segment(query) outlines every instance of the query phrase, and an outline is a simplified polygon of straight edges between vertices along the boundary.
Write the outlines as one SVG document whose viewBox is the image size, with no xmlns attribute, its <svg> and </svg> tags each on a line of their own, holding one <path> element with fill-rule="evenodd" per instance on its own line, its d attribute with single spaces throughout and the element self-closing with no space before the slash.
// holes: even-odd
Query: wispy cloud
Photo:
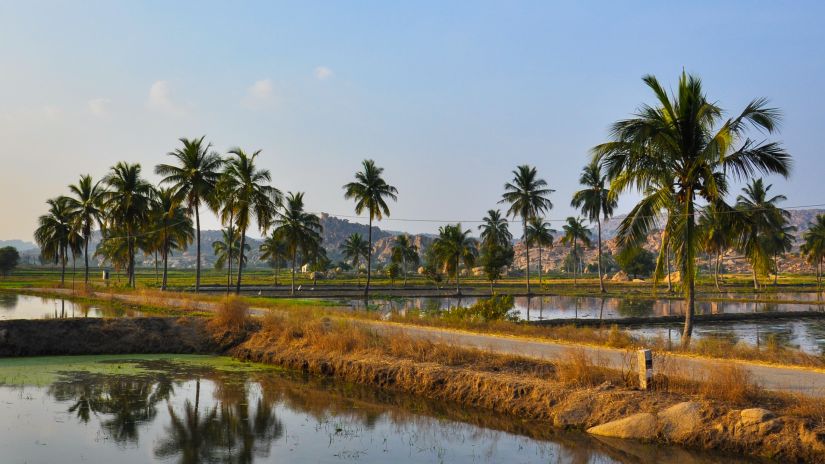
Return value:
<svg viewBox="0 0 825 464">
<path fill-rule="evenodd" d="M 325 80 L 330 78 L 334 75 L 333 71 L 329 68 L 325 66 L 319 66 L 315 68 L 314 73 L 315 77 L 319 80 Z"/>
<path fill-rule="evenodd" d="M 88 101 L 87 106 L 90 113 L 96 116 L 101 117 L 109 115 L 108 107 L 112 100 L 105 98 L 95 98 Z"/>
<path fill-rule="evenodd" d="M 171 94 L 171 89 L 167 81 L 163 80 L 160 80 L 153 83 L 149 91 L 149 96 L 147 104 L 149 108 L 155 110 L 171 114 L 179 115 L 185 113 L 184 108 L 173 101 Z"/>
<path fill-rule="evenodd" d="M 257 108 L 266 105 L 274 99 L 274 88 L 272 80 L 268 78 L 265 78 L 254 82 L 248 89 L 243 101 L 244 106 L 251 108 Z"/>
</svg>

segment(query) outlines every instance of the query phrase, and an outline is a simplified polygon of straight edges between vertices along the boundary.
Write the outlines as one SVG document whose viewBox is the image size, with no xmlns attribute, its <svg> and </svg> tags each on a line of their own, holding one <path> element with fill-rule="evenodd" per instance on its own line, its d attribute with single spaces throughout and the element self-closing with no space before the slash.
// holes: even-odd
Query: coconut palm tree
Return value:
<svg viewBox="0 0 825 464">
<path fill-rule="evenodd" d="M 790 216 L 789 212 L 778 207 L 777 204 L 785 200 L 786 196 L 780 195 L 769 197 L 772 185 L 766 185 L 760 177 L 754 180 L 742 189 L 743 194 L 737 197 L 735 218 L 739 220 L 735 227 L 739 232 L 739 247 L 751 264 L 754 288 L 758 291 L 759 287 L 758 273 L 767 274 L 775 263 L 774 248 L 778 253 L 784 242 L 782 236 L 777 240 L 778 244 L 772 242 L 771 237 L 777 235 L 786 233 L 784 229 Z"/>
<path fill-rule="evenodd" d="M 404 277 L 403 286 L 406 287 L 407 283 L 407 277 L 408 271 L 407 267 L 408 263 L 415 265 L 419 264 L 420 258 L 418 252 L 418 248 L 411 240 L 408 234 L 403 234 L 396 237 L 392 247 L 391 256 L 393 263 L 402 263 L 402 270 Z"/>
<path fill-rule="evenodd" d="M 341 251 L 345 259 L 351 260 L 353 268 L 356 274 L 358 286 L 360 286 L 360 276 L 358 268 L 358 265 L 362 256 L 366 261 L 370 247 L 368 243 L 364 240 L 362 235 L 358 233 L 353 233 L 345 239 L 341 246 Z"/>
<path fill-rule="evenodd" d="M 102 181 L 109 187 L 103 196 L 103 206 L 107 213 L 107 220 L 108 226 L 124 232 L 124 237 L 115 238 L 110 236 L 109 240 L 122 239 L 126 241 L 128 258 L 127 275 L 130 286 L 135 287 L 135 261 L 136 237 L 142 227 L 148 220 L 154 190 L 153 186 L 141 177 L 141 166 L 137 164 L 131 164 L 120 162 L 111 168 L 110 172 Z"/>
<path fill-rule="evenodd" d="M 671 97 L 654 76 L 645 76 L 643 80 L 656 96 L 656 105 L 642 105 L 633 118 L 616 122 L 611 129 L 611 140 L 594 148 L 594 157 L 602 162 L 616 194 L 632 188 L 644 192 L 653 187 L 663 187 L 661 180 L 672 176 L 671 192 L 672 212 L 678 215 L 671 230 L 677 264 L 683 277 L 687 303 L 683 344 L 689 344 L 692 333 L 695 308 L 695 257 L 698 246 L 695 220 L 697 196 L 710 203 L 722 198 L 726 192 L 728 178 L 745 179 L 758 172 L 788 175 L 791 162 L 790 155 L 776 142 L 755 142 L 747 137 L 748 128 L 752 126 L 772 134 L 776 129 L 780 116 L 779 110 L 768 107 L 765 99 L 754 99 L 737 117 L 725 119 L 723 110 L 705 96 L 700 79 L 683 72 L 675 95 Z M 625 239 L 640 240 L 655 223 L 655 219 L 646 220 L 640 219 L 624 232 Z M 650 206 L 656 206 L 657 202 L 650 202 Z"/>
<path fill-rule="evenodd" d="M 460 223 L 453 225 L 447 225 L 439 227 L 439 235 L 435 240 L 433 244 L 435 252 L 439 259 L 447 270 L 453 270 L 456 281 L 456 291 L 457 295 L 461 295 L 460 284 L 460 264 L 463 263 L 467 269 L 472 267 L 478 254 L 476 240 L 470 236 L 470 230 L 463 230 Z"/>
<path fill-rule="evenodd" d="M 576 208 L 581 208 L 582 212 L 589 221 L 597 224 L 597 234 L 598 254 L 597 267 L 599 276 L 600 292 L 605 293 L 605 289 L 603 276 L 601 220 L 606 220 L 612 216 L 617 205 L 617 197 L 610 194 L 610 189 L 605 187 L 607 176 L 602 174 L 601 165 L 598 161 L 593 161 L 583 168 L 579 181 L 585 188 L 575 193 L 570 204 Z"/>
<path fill-rule="evenodd" d="M 214 265 L 216 269 L 222 269 L 226 264 L 227 268 L 227 293 L 229 292 L 232 284 L 232 264 L 233 256 L 242 256 L 240 252 L 240 237 L 237 230 L 230 226 L 222 230 L 222 239 L 212 242 L 213 252 L 217 258 Z M 244 243 L 245 251 L 250 251 L 251 247 Z M 246 266 L 246 258 L 244 255 L 241 266 Z"/>
<path fill-rule="evenodd" d="M 542 247 L 552 247 L 554 238 L 552 234 L 554 232 L 549 223 L 538 217 L 532 217 L 528 222 L 526 233 L 527 241 L 530 245 L 537 246 L 539 251 L 538 259 L 539 275 L 539 280 L 540 288 L 542 285 Z"/>
<path fill-rule="evenodd" d="M 104 216 L 102 208 L 102 203 L 104 192 L 104 188 L 100 181 L 94 182 L 90 175 L 83 175 L 77 184 L 68 186 L 72 196 L 68 197 L 68 206 L 74 221 L 82 236 L 84 260 L 84 283 L 88 285 L 89 279 L 89 243 L 91 239 L 92 228 L 96 225 L 101 229 Z"/>
<path fill-rule="evenodd" d="M 204 142 L 205 135 L 200 138 L 187 139 L 183 138 L 179 139 L 183 146 L 167 154 L 175 159 L 176 164 L 161 164 L 156 166 L 155 170 L 156 174 L 163 176 L 161 183 L 168 184 L 174 188 L 179 195 L 185 197 L 188 211 L 195 216 L 196 239 L 196 274 L 195 291 L 198 292 L 200 287 L 201 257 L 200 204 L 206 203 L 214 206 L 214 194 L 217 183 L 221 175 L 221 169 L 223 161 L 219 155 L 211 150 L 211 144 Z"/>
<path fill-rule="evenodd" d="M 722 254 L 732 247 L 734 243 L 733 222 L 733 209 L 723 201 L 719 200 L 706 206 L 702 211 L 697 224 L 699 239 L 702 248 L 707 254 L 715 257 L 714 272 L 714 281 L 717 291 L 721 292 L 719 281 L 720 264 Z"/>
<path fill-rule="evenodd" d="M 286 196 L 283 210 L 278 213 L 274 221 L 275 233 L 284 240 L 292 260 L 291 294 L 295 293 L 295 281 L 297 254 L 300 249 L 303 256 L 307 257 L 311 251 L 320 246 L 321 240 L 322 227 L 318 216 L 304 210 L 303 192 L 289 192 Z"/>
<path fill-rule="evenodd" d="M 163 270 L 161 284 L 161 290 L 166 290 L 168 277 L 168 256 L 175 250 L 184 250 L 192 241 L 194 237 L 194 231 L 192 219 L 187 210 L 181 203 L 182 199 L 179 195 L 179 190 L 163 187 L 156 189 L 155 199 L 152 206 L 152 224 L 156 228 L 158 237 L 157 241 L 163 264 Z"/>
<path fill-rule="evenodd" d="M 581 270 L 582 258 L 579 253 L 578 247 L 579 241 L 586 247 L 591 246 L 590 235 L 590 231 L 584 226 L 582 218 L 567 217 L 566 223 L 563 227 L 564 234 L 561 240 L 566 245 L 573 246 L 573 255 L 576 261 L 576 266 L 574 266 L 574 284 L 576 284 L 577 273 Z"/>
<path fill-rule="evenodd" d="M 48 213 L 39 217 L 38 226 L 34 233 L 34 237 L 41 251 L 41 256 L 45 259 L 61 265 L 61 287 L 65 282 L 65 273 L 68 251 L 79 252 L 82 239 L 75 226 L 78 222 L 73 222 L 72 212 L 69 197 L 63 196 L 47 200 L 49 207 Z"/>
<path fill-rule="evenodd" d="M 258 168 L 255 163 L 256 158 L 262 151 L 258 150 L 250 155 L 239 148 L 234 148 L 228 153 L 232 156 L 224 162 L 225 168 L 222 183 L 222 194 L 232 196 L 231 214 L 240 235 L 240 254 L 239 263 L 243 263 L 244 257 L 246 233 L 254 218 L 262 234 L 267 231 L 282 200 L 281 191 L 267 184 L 271 181 L 271 175 L 269 170 Z M 236 288 L 236 293 L 240 294 L 243 266 L 239 266 Z"/>
<path fill-rule="evenodd" d="M 822 265 L 825 258 L 825 214 L 820 214 L 816 216 L 815 222 L 809 224 L 808 228 L 803 234 L 803 243 L 800 248 L 800 252 L 810 264 L 815 265 L 817 284 L 821 285 L 822 281 Z"/>
<path fill-rule="evenodd" d="M 278 233 L 273 232 L 262 242 L 259 248 L 261 254 L 260 258 L 270 263 L 271 266 L 275 268 L 275 285 L 278 286 L 278 278 L 280 271 L 281 264 L 288 256 L 288 249 L 284 240 Z"/>
<path fill-rule="evenodd" d="M 369 217 L 367 265 L 367 281 L 364 292 L 364 297 L 367 298 L 369 293 L 371 274 L 372 240 L 372 228 L 373 220 L 380 220 L 385 216 L 389 217 L 390 213 L 386 200 L 390 199 L 397 202 L 397 189 L 389 184 L 382 178 L 383 168 L 376 166 L 373 160 L 367 159 L 362 161 L 362 171 L 355 173 L 355 181 L 344 185 L 345 199 L 355 199 L 355 214 L 361 214 L 365 209 L 368 213 Z"/>
<path fill-rule="evenodd" d="M 509 224 L 506 217 L 502 216 L 501 211 L 490 209 L 482 220 L 482 224 L 478 226 L 480 233 L 480 238 L 482 243 L 493 243 L 503 245 L 509 245 L 512 241 L 512 235 L 509 229 Z"/>
<path fill-rule="evenodd" d="M 542 215 L 553 207 L 552 203 L 547 197 L 555 191 L 547 187 L 547 181 L 538 177 L 536 168 L 528 165 L 520 165 L 512 172 L 514 177 L 512 181 L 505 184 L 504 188 L 505 192 L 499 202 L 509 204 L 507 215 L 516 218 L 521 218 L 523 225 L 523 237 L 526 253 L 526 279 L 527 293 L 530 294 L 529 244 L 527 240 L 527 223 L 530 218 Z"/>
</svg>

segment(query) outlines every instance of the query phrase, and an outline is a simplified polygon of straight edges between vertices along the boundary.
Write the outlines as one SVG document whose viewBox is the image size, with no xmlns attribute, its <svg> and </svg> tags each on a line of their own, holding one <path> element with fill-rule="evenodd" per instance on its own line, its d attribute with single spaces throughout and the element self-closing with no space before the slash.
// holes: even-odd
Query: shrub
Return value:
<svg viewBox="0 0 825 464">
<path fill-rule="evenodd" d="M 249 311 L 249 305 L 240 298 L 236 296 L 227 296 L 220 301 L 210 322 L 211 327 L 216 330 L 223 330 L 235 333 L 242 332 L 245 327 Z"/>
<path fill-rule="evenodd" d="M 475 303 L 468 307 L 452 307 L 444 313 L 444 318 L 456 320 L 468 320 L 485 322 L 503 320 L 515 321 L 519 318 L 511 312 L 514 306 L 514 300 L 512 296 L 508 295 L 496 295 L 486 299 L 480 299 Z"/>
</svg>

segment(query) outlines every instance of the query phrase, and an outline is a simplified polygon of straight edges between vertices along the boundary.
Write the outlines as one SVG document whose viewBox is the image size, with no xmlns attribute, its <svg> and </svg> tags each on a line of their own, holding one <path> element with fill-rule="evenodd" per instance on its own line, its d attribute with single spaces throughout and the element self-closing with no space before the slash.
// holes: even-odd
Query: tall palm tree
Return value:
<svg viewBox="0 0 825 464">
<path fill-rule="evenodd" d="M 775 132 L 780 116 L 779 111 L 768 107 L 765 99 L 755 99 L 735 118 L 725 119 L 723 110 L 705 96 L 700 79 L 683 72 L 675 95 L 671 97 L 654 76 L 645 76 L 643 80 L 656 96 L 656 105 L 642 105 L 632 119 L 615 122 L 611 130 L 611 140 L 592 149 L 596 160 L 601 160 L 611 182 L 611 189 L 618 193 L 630 189 L 636 189 L 643 192 L 654 186 L 660 187 L 659 180 L 671 176 L 674 181 L 671 185 L 672 211 L 679 214 L 672 231 L 677 264 L 683 279 L 687 303 L 683 344 L 690 344 L 695 308 L 695 257 L 698 246 L 695 219 L 695 204 L 697 195 L 710 203 L 724 196 L 729 175 L 739 179 L 751 177 L 755 172 L 776 173 L 787 177 L 791 162 L 790 156 L 777 142 L 755 142 L 747 137 L 748 127 L 752 126 L 770 133 Z M 644 237 L 656 221 L 640 219 L 624 232 L 623 241 L 637 241 Z"/>
<path fill-rule="evenodd" d="M 472 267 L 478 254 L 476 240 L 470 236 L 470 230 L 463 230 L 460 223 L 453 225 L 447 225 L 439 227 L 439 235 L 435 240 L 433 244 L 436 254 L 447 269 L 454 271 L 456 282 L 456 291 L 459 296 L 461 294 L 460 285 L 460 264 L 463 263 L 467 269 Z"/>
<path fill-rule="evenodd" d="M 152 223 L 157 230 L 158 239 L 157 241 L 163 264 L 163 271 L 161 283 L 161 290 L 166 290 L 168 277 L 168 256 L 175 250 L 183 250 L 191 243 L 194 237 L 193 221 L 186 207 L 182 206 L 179 191 L 172 188 L 157 188 L 152 208 Z"/>
<path fill-rule="evenodd" d="M 362 171 L 355 173 L 355 181 L 344 185 L 345 199 L 355 199 L 355 214 L 361 214 L 365 209 L 369 215 L 367 266 L 367 281 L 364 292 L 364 297 L 367 298 L 369 293 L 371 274 L 372 240 L 372 226 L 374 218 L 380 221 L 385 215 L 389 217 L 390 213 L 386 200 L 390 199 L 397 202 L 397 189 L 389 184 L 382 178 L 383 168 L 376 166 L 373 160 L 366 159 L 362 161 Z"/>
<path fill-rule="evenodd" d="M 92 229 L 96 225 L 101 229 L 104 216 L 102 205 L 104 193 L 104 188 L 100 181 L 94 182 L 90 175 L 83 175 L 77 184 L 68 186 L 72 196 L 68 197 L 68 206 L 75 221 L 82 235 L 83 251 L 85 263 L 84 281 L 88 286 L 89 278 L 89 245 Z"/>
<path fill-rule="evenodd" d="M 214 205 L 213 196 L 216 185 L 221 175 L 221 169 L 223 161 L 219 155 L 211 150 L 211 144 L 204 142 L 205 135 L 200 138 L 187 139 L 183 138 L 179 139 L 183 146 L 167 154 L 175 159 L 177 165 L 167 164 L 157 165 L 155 169 L 156 174 L 164 176 L 160 183 L 171 185 L 179 195 L 185 197 L 189 212 L 194 214 L 196 233 L 196 274 L 195 291 L 198 292 L 200 287 L 201 261 L 201 247 L 200 208 L 201 202 Z"/>
<path fill-rule="evenodd" d="M 117 238 L 108 238 L 111 240 L 122 239 L 126 241 L 128 258 L 127 275 L 130 286 L 135 287 L 135 260 L 136 236 L 143 225 L 147 222 L 154 192 L 153 186 L 141 177 L 141 166 L 137 164 L 131 164 L 120 162 L 111 168 L 110 172 L 102 181 L 109 187 L 103 196 L 103 205 L 108 214 L 107 219 L 108 225 L 125 233 L 125 237 Z"/>
<path fill-rule="evenodd" d="M 227 293 L 229 292 L 232 284 L 232 264 L 233 256 L 241 256 L 240 249 L 240 237 L 237 230 L 231 226 L 221 230 L 222 238 L 212 243 L 213 252 L 216 256 L 216 260 L 214 265 L 216 269 L 222 269 L 225 264 L 227 267 Z M 251 247 L 244 243 L 245 251 L 250 251 Z M 244 257 L 241 266 L 246 266 L 246 258 Z"/>
<path fill-rule="evenodd" d="M 778 207 L 778 204 L 787 198 L 782 195 L 769 196 L 772 185 L 766 185 L 760 177 L 754 180 L 742 189 L 743 194 L 737 197 L 736 209 L 738 222 L 735 227 L 739 230 L 739 247 L 751 264 L 754 289 L 759 290 L 758 273 L 766 274 L 772 270 L 774 255 L 770 237 L 778 232 L 785 233 L 784 228 L 790 216 L 789 212 Z"/>
<path fill-rule="evenodd" d="M 539 275 L 539 285 L 542 286 L 542 247 L 552 247 L 554 238 L 552 234 L 554 232 L 549 223 L 538 217 L 533 217 L 528 222 L 526 233 L 527 241 L 530 245 L 537 246 L 539 251 L 538 259 Z"/>
<path fill-rule="evenodd" d="M 407 283 L 408 271 L 407 266 L 409 262 L 414 265 L 418 265 L 420 258 L 418 252 L 418 248 L 411 240 L 408 234 L 403 234 L 396 237 L 392 246 L 391 255 L 392 261 L 395 263 L 401 263 L 404 276 L 403 286 L 406 287 Z"/>
<path fill-rule="evenodd" d="M 579 180 L 580 184 L 586 187 L 573 195 L 571 206 L 579 208 L 588 220 L 597 224 L 597 233 L 598 255 L 597 267 L 599 276 L 600 292 L 605 293 L 605 288 L 603 278 L 601 219 L 606 220 L 613 215 L 618 201 L 616 196 L 611 194 L 609 188 L 605 187 L 607 176 L 602 174 L 601 166 L 598 161 L 593 161 L 584 167 Z"/>
<path fill-rule="evenodd" d="M 224 180 L 225 186 L 224 193 L 230 195 L 233 199 L 231 209 L 235 224 L 240 234 L 240 254 L 239 263 L 243 263 L 245 246 L 245 235 L 253 219 L 257 222 L 259 229 L 265 233 L 268 229 L 282 199 L 281 191 L 269 185 L 271 181 L 271 175 L 269 170 L 258 168 L 255 163 L 256 158 L 262 152 L 259 150 L 249 155 L 239 148 L 234 148 L 228 153 L 232 156 L 225 162 Z M 239 266 L 236 288 L 236 293 L 240 294 L 243 266 Z"/>
<path fill-rule="evenodd" d="M 586 247 L 591 246 L 590 235 L 590 231 L 585 227 L 581 218 L 567 217 L 566 223 L 563 227 L 564 234 L 561 240 L 564 244 L 573 246 L 573 255 L 576 261 L 576 266 L 574 266 L 574 284 L 577 284 L 577 274 L 581 267 L 583 260 L 579 253 L 578 245 L 580 241 Z"/>
<path fill-rule="evenodd" d="M 322 227 L 318 216 L 304 210 L 303 192 L 289 192 L 286 196 L 283 209 L 277 215 L 274 221 L 275 233 L 283 239 L 292 258 L 292 269 L 291 294 L 295 293 L 295 281 L 297 254 L 299 249 L 305 258 L 311 251 L 320 246 L 321 240 Z"/>
<path fill-rule="evenodd" d="M 793 233 L 797 231 L 796 227 L 786 223 L 777 225 L 771 232 L 768 238 L 768 247 L 773 255 L 774 267 L 773 265 L 774 277 L 774 286 L 778 285 L 778 276 L 780 271 L 778 257 L 791 251 L 796 237 Z"/>
<path fill-rule="evenodd" d="M 73 221 L 69 198 L 63 196 L 47 200 L 49 207 L 48 213 L 39 217 L 38 226 L 34 233 L 34 237 L 41 251 L 41 256 L 45 259 L 61 265 L 61 287 L 65 282 L 65 273 L 68 251 L 79 252 L 81 240 Z"/>
<path fill-rule="evenodd" d="M 360 277 L 358 267 L 359 262 L 362 257 L 366 260 L 369 253 L 370 246 L 363 238 L 363 236 L 359 233 L 353 233 L 345 239 L 341 246 L 341 251 L 344 257 L 352 262 L 357 278 L 358 286 L 360 286 Z"/>
<path fill-rule="evenodd" d="M 527 241 L 527 223 L 530 218 L 542 215 L 553 207 L 552 203 L 547 197 L 555 191 L 547 187 L 547 181 L 538 177 L 536 168 L 528 165 L 520 165 L 512 172 L 514 177 L 512 181 L 505 184 L 504 188 L 505 192 L 499 202 L 509 204 L 507 215 L 516 218 L 521 218 L 523 225 L 523 239 L 526 251 L 526 281 L 527 293 L 530 293 L 529 243 Z"/>
<path fill-rule="evenodd" d="M 733 246 L 734 236 L 732 230 L 734 221 L 732 207 L 720 200 L 706 206 L 702 211 L 698 221 L 698 234 L 702 249 L 709 255 L 715 256 L 714 272 L 714 280 L 717 291 L 721 292 L 719 281 L 720 263 L 722 254 Z"/>
<path fill-rule="evenodd" d="M 809 263 L 815 266 L 817 284 L 821 286 L 822 280 L 822 265 L 825 258 L 825 214 L 820 214 L 816 216 L 815 222 L 809 224 L 808 228 L 803 234 L 803 243 L 800 248 L 800 253 L 804 256 Z"/>
<path fill-rule="evenodd" d="M 500 211 L 490 209 L 479 227 L 480 232 L 480 260 L 490 283 L 490 293 L 494 293 L 493 285 L 501 276 L 503 267 L 511 265 L 513 256 L 512 237 L 507 219 L 503 217 Z"/>
<path fill-rule="evenodd" d="M 280 271 L 281 264 L 288 256 L 288 250 L 285 241 L 278 233 L 274 232 L 267 237 L 266 237 L 259 247 L 259 251 L 261 252 L 260 258 L 270 263 L 271 266 L 275 268 L 275 285 L 278 286 L 278 278 Z"/>
</svg>

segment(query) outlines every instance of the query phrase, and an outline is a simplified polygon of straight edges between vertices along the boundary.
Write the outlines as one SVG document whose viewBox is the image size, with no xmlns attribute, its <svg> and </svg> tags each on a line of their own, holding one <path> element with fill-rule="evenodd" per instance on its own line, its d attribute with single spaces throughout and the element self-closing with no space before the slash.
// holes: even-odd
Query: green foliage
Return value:
<svg viewBox="0 0 825 464">
<path fill-rule="evenodd" d="M 490 242 L 488 243 L 482 243 L 479 259 L 479 264 L 483 269 L 486 276 L 491 283 L 498 281 L 502 276 L 503 269 L 512 265 L 514 257 L 514 248 L 508 243 L 503 244 L 501 243 Z"/>
<path fill-rule="evenodd" d="M 630 246 L 622 249 L 616 256 L 616 262 L 623 271 L 633 278 L 640 276 L 648 276 L 656 269 L 656 256 L 651 252 L 639 246 Z"/>
<path fill-rule="evenodd" d="M 512 312 L 514 305 L 514 298 L 509 295 L 497 295 L 486 299 L 480 299 L 472 305 L 467 307 L 457 306 L 445 311 L 443 317 L 449 320 L 468 320 L 478 322 L 499 321 L 497 320 L 517 321 L 518 317 Z"/>
<path fill-rule="evenodd" d="M 393 284 L 397 278 L 401 275 L 401 267 L 397 262 L 392 262 L 386 266 L 385 271 L 386 275 L 390 280 Z"/>
<path fill-rule="evenodd" d="M 0 248 L 0 275 L 7 276 L 15 269 L 19 262 L 20 256 L 16 248 L 9 246 Z"/>
</svg>

